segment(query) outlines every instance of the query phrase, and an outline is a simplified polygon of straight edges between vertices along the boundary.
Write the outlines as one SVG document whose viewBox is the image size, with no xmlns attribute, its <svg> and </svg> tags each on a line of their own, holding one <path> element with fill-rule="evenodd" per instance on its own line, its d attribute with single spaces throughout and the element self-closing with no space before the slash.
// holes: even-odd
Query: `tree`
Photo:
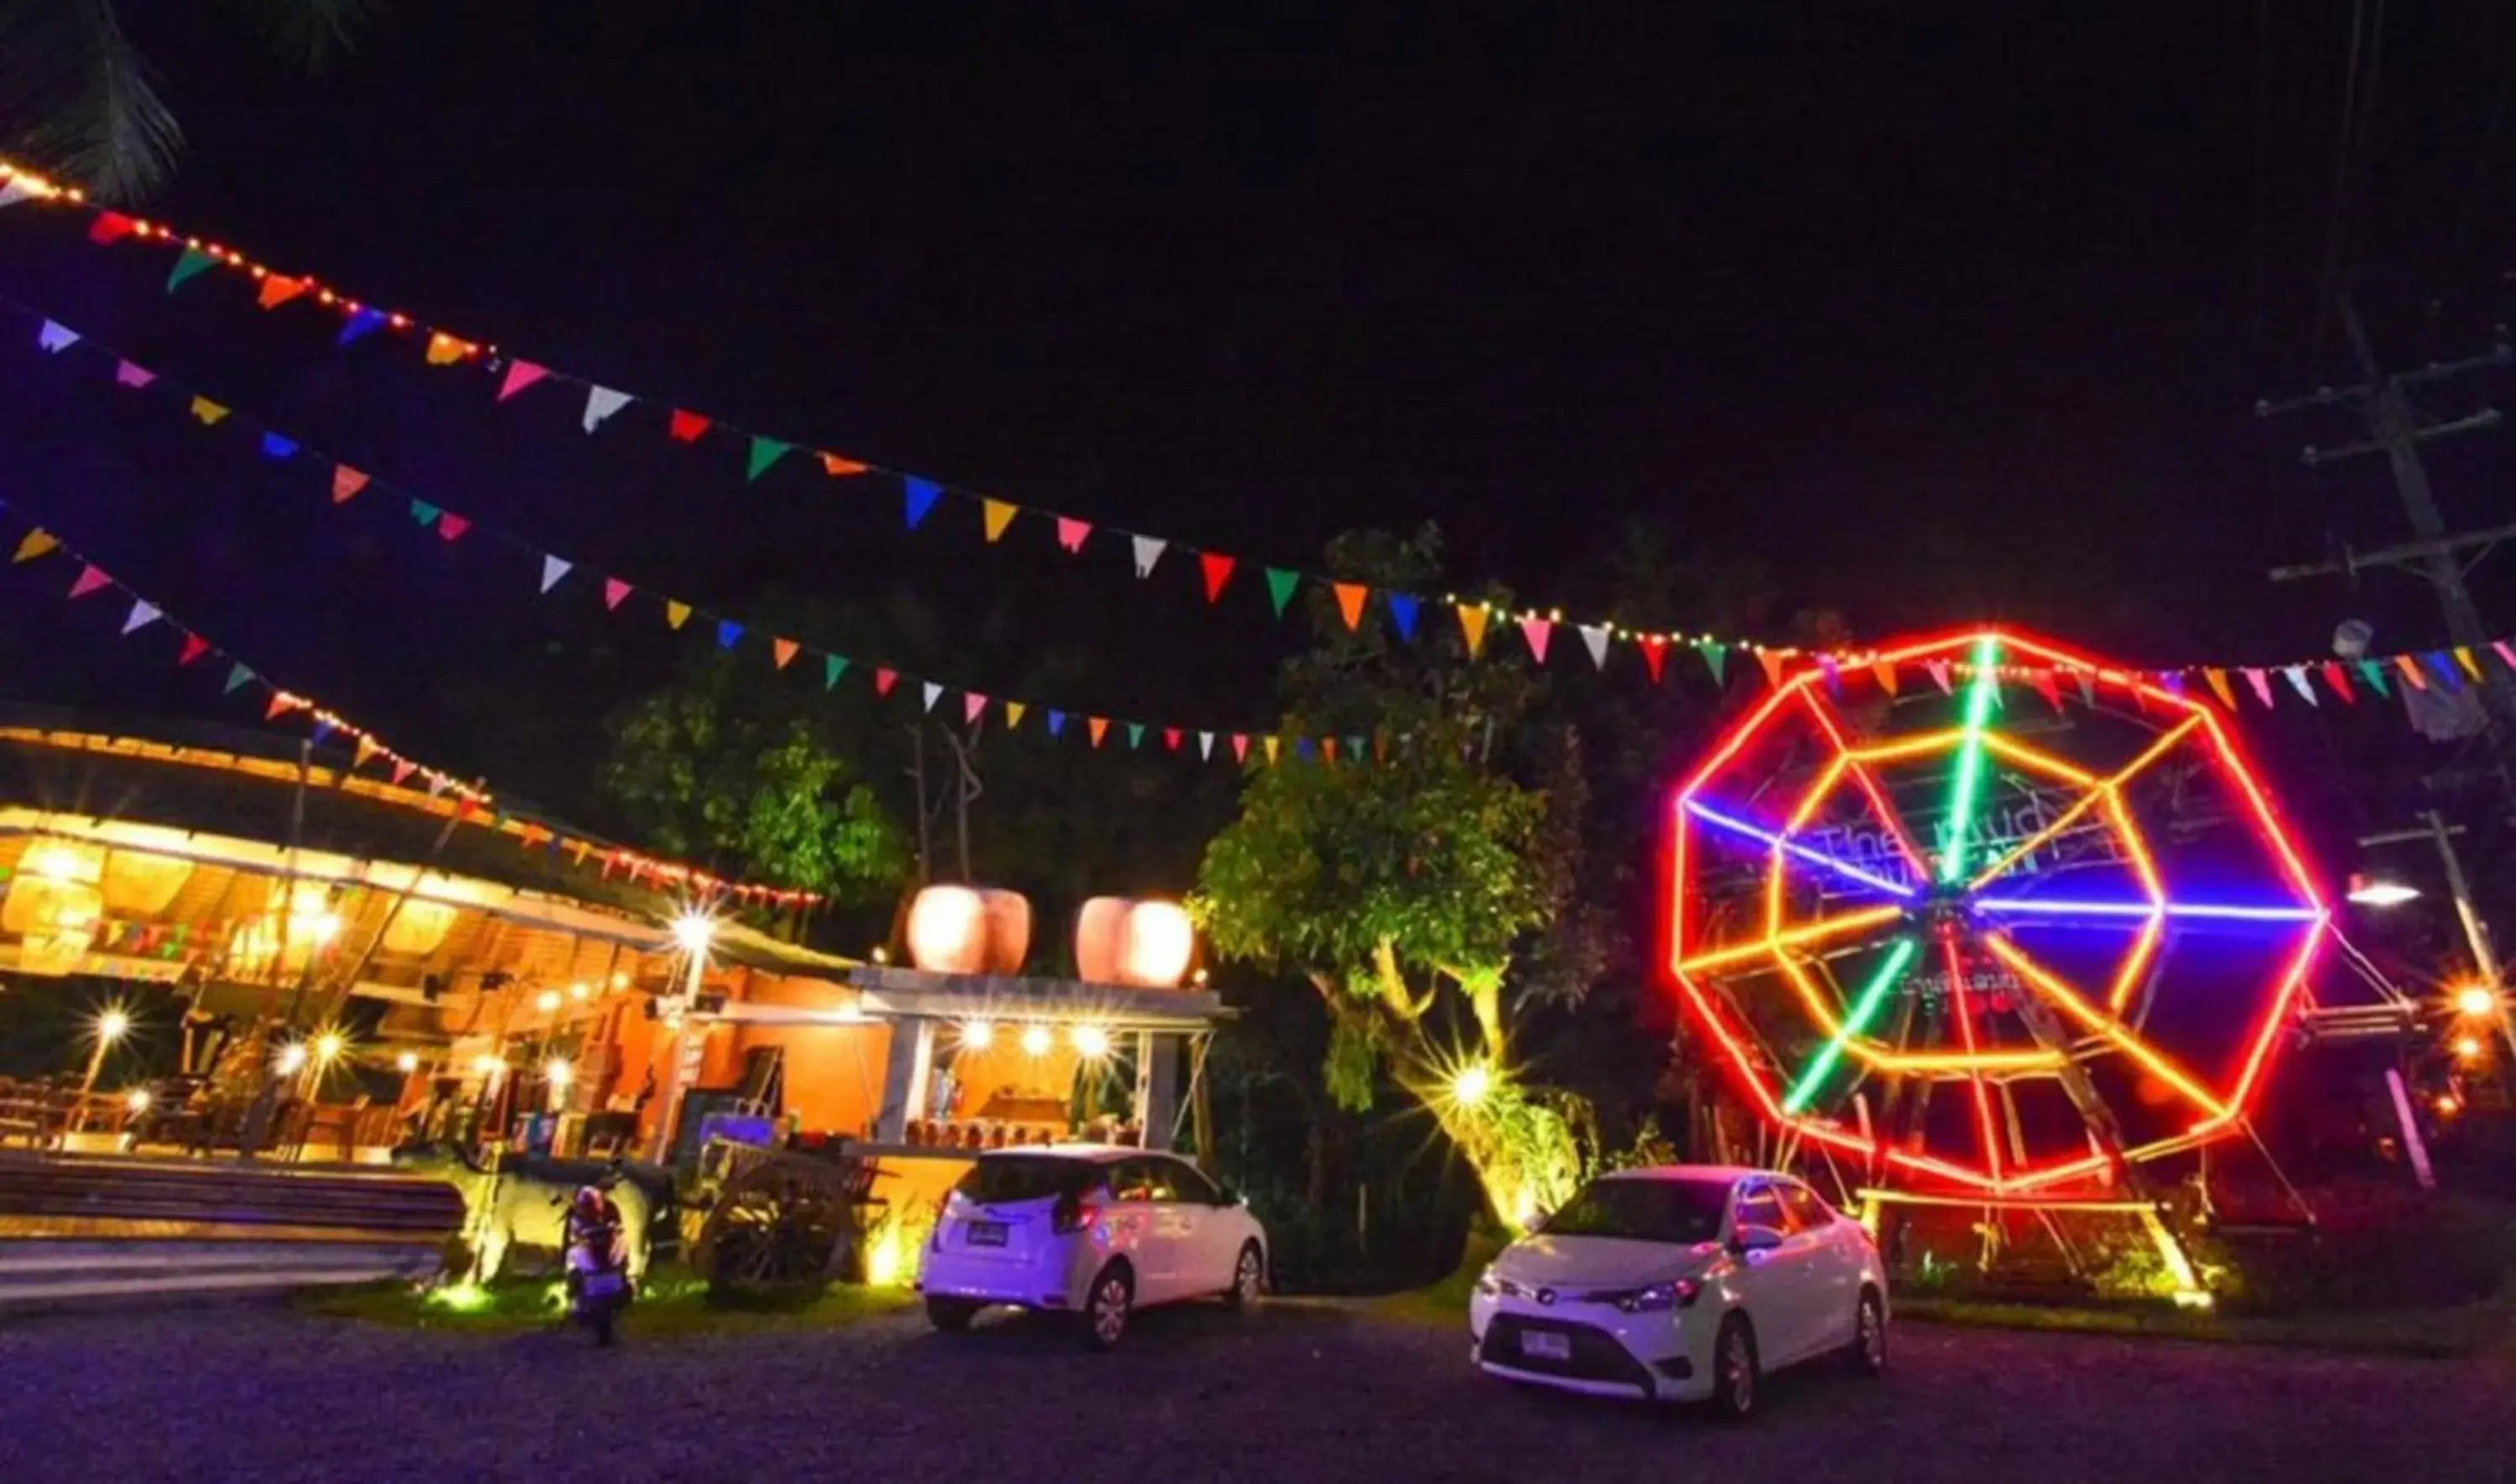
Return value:
<svg viewBox="0 0 2516 1484">
<path fill-rule="evenodd" d="M 1322 593 L 1311 612 L 1321 642 L 1284 665 L 1285 729 L 1299 737 L 1346 739 L 1343 759 L 1283 757 L 1280 765 L 1254 767 L 1243 782 L 1238 817 L 1207 846 L 1195 907 L 1219 953 L 1298 972 L 1329 1011 L 1326 1087 L 1339 1105 L 1359 1112 L 1372 1105 L 1383 1070 L 1429 1111 L 1477 1173 L 1495 1215 L 1518 1225 L 1569 1196 L 1582 1170 L 1579 1110 L 1516 1075 L 1511 1032 L 1515 1000 L 1505 992 L 1518 953 L 1560 914 L 1572 875 L 1560 853 L 1571 840 L 1550 816 L 1548 791 L 1522 782 L 1511 769 L 1538 686 L 1526 669 L 1492 654 L 1475 661 L 1447 632 L 1394 645 L 1375 626 L 1350 632 Z M 1328 565 L 1339 576 L 1401 592 L 1439 591 L 1439 532 L 1429 525 L 1408 540 L 1363 532 L 1331 543 Z M 1578 757 L 1560 747 L 1552 761 L 1562 785 Z"/>
<path fill-rule="evenodd" d="M 127 201 L 147 194 L 165 181 L 182 147 L 182 129 L 158 90 L 155 69 L 128 37 L 116 0 L 0 0 L 0 116 L 16 121 L 9 147 L 38 167 L 58 173 L 103 199 Z M 259 30 L 285 61 L 317 72 L 349 53 L 361 29 L 383 7 L 382 0 L 225 0 L 239 23 Z"/>
</svg>

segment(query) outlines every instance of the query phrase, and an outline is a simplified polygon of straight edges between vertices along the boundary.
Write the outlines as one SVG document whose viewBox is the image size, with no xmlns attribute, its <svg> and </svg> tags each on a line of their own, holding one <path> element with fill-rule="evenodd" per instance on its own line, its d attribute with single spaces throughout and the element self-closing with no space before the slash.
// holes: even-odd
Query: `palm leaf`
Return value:
<svg viewBox="0 0 2516 1484">
<path fill-rule="evenodd" d="M 110 0 L 0 0 L 0 116 L 12 148 L 35 165 L 78 184 L 103 200 L 127 201 L 143 196 L 165 180 L 183 144 L 180 127 L 157 91 L 150 66 L 126 38 Z"/>
</svg>

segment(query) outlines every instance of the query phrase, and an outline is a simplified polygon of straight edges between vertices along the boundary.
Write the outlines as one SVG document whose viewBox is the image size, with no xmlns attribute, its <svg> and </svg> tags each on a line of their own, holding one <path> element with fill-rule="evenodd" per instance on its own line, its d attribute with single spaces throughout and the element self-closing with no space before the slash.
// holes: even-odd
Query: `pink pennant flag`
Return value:
<svg viewBox="0 0 2516 1484">
<path fill-rule="evenodd" d="M 2247 667 L 2243 672 L 2250 687 L 2263 707 L 2270 708 L 2275 704 L 2266 672 L 2259 668 Z"/>
<path fill-rule="evenodd" d="M 66 595 L 69 599 L 85 597 L 111 584 L 111 579 L 100 569 L 92 564 L 84 564 L 81 572 Z"/>
<path fill-rule="evenodd" d="M 2492 649 L 2512 670 L 2516 670 L 2516 649 L 2511 649 L 2509 641 L 2503 640 L 2493 641 Z"/>
<path fill-rule="evenodd" d="M 156 378 L 156 374 L 128 360 L 119 361 L 115 380 L 119 386 L 136 390 L 147 388 Z"/>
<path fill-rule="evenodd" d="M 1233 733 L 1231 740 L 1233 753 L 1236 763 L 1246 763 L 1249 742 L 1248 735 L 1241 733 Z"/>
<path fill-rule="evenodd" d="M 607 609 L 616 609 L 632 591 L 631 585 L 616 578 L 606 578 L 604 585 L 604 599 Z"/>
<path fill-rule="evenodd" d="M 437 527 L 439 534 L 449 543 L 459 539 L 471 528 L 471 521 L 466 517 L 450 513 L 441 513 Z"/>
<path fill-rule="evenodd" d="M 403 784 L 415 769 L 416 765 L 408 760 L 396 757 L 391 781 L 397 786 Z"/>
<path fill-rule="evenodd" d="M 1068 553 L 1079 553 L 1092 528 L 1088 522 L 1069 516 L 1059 516 L 1056 520 L 1057 541 Z"/>
<path fill-rule="evenodd" d="M 989 699 L 983 694 L 976 692 L 965 692 L 964 705 L 965 722 L 976 723 L 985 712 Z"/>
<path fill-rule="evenodd" d="M 501 382 L 496 400 L 504 402 L 548 376 L 547 368 L 520 359 L 510 360 Z"/>
<path fill-rule="evenodd" d="M 1520 622 L 1520 628 L 1536 662 L 1542 666 L 1546 660 L 1547 648 L 1552 627 L 1549 621 L 1532 617 L 1525 617 Z"/>
<path fill-rule="evenodd" d="M 1944 693 L 1952 693 L 1950 663 L 1944 661 L 1928 661 L 1925 666 L 1927 672 L 1938 686 Z"/>
</svg>

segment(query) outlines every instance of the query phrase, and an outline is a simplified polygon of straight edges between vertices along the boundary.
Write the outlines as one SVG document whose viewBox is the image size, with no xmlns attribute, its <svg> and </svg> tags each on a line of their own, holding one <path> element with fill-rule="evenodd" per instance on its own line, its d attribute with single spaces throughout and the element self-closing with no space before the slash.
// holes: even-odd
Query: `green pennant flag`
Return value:
<svg viewBox="0 0 2516 1484">
<path fill-rule="evenodd" d="M 1706 641 L 1698 647 L 1717 686 L 1726 683 L 1725 672 L 1727 647 L 1723 644 L 1713 641 Z"/>
<path fill-rule="evenodd" d="M 745 480 L 754 482 L 780 458 L 791 450 L 793 445 L 780 440 L 758 434 L 751 434 Z"/>
<path fill-rule="evenodd" d="M 850 662 L 847 657 L 835 654 L 826 654 L 824 658 L 824 680 L 825 690 L 833 688 L 847 668 Z"/>
<path fill-rule="evenodd" d="M 2389 697 L 2390 693 L 2383 667 L 2371 659 L 2362 658 L 2356 661 L 2356 666 L 2365 680 L 2378 695 Z"/>
<path fill-rule="evenodd" d="M 201 249 L 186 246 L 170 271 L 165 287 L 167 293 L 172 294 L 189 279 L 213 266 L 217 260 Z"/>
<path fill-rule="evenodd" d="M 442 514 L 437 506 L 413 498 L 409 503 L 409 513 L 412 519 L 423 528 L 434 525 Z"/>
<path fill-rule="evenodd" d="M 1280 619 L 1299 583 L 1299 573 L 1292 571 L 1269 567 L 1265 574 L 1276 616 Z"/>
<path fill-rule="evenodd" d="M 253 679 L 253 672 L 241 662 L 232 665 L 225 684 L 223 693 L 232 693 Z"/>
<path fill-rule="evenodd" d="M 1127 722 L 1126 727 L 1129 739 L 1129 745 L 1131 749 L 1140 747 L 1146 728 L 1145 724 L 1140 722 Z"/>
</svg>

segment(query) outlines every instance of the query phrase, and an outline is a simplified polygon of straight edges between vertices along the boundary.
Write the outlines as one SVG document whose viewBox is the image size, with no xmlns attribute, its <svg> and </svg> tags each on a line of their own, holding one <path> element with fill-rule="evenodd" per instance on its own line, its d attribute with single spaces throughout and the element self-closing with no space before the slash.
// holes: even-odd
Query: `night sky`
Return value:
<svg viewBox="0 0 2516 1484">
<path fill-rule="evenodd" d="M 1661 518 L 1712 556 L 1772 567 L 1782 605 L 1840 608 L 1860 635 L 1998 615 L 2154 663 L 2317 656 L 2336 619 L 2365 613 L 2397 644 L 2435 642 L 2436 609 L 2411 578 L 2276 589 L 2266 568 L 2404 534 L 2380 461 L 2310 475 L 2295 449 L 2356 435 L 2340 416 L 2257 422 L 2253 400 L 2345 376 L 2338 333 L 2317 305 L 2329 250 L 2350 21 L 2343 5 L 1085 5 L 409 3 L 347 65 L 309 81 L 268 62 L 206 6 L 129 5 L 190 138 L 176 184 L 147 209 L 547 363 L 940 479 L 1293 566 L 1344 527 L 1442 521 L 1459 579 L 1499 578 L 1531 601 L 1593 609 L 1583 565 L 1631 515 Z M 1068 562 L 1036 527 L 989 550 L 970 535 L 902 534 L 891 485 L 852 490 L 790 467 L 746 489 L 736 452 L 679 449 L 650 421 L 582 435 L 568 395 L 493 405 L 485 377 L 426 369 L 406 343 L 335 348 L 326 316 L 259 310 L 232 278 L 165 293 L 162 249 L 88 247 L 67 216 L 0 213 L 0 289 L 362 465 L 591 562 L 740 611 L 769 593 L 925 592 L 952 629 L 893 657 L 983 688 L 1005 685 L 1024 642 L 1092 647 L 1106 667 L 1070 704 L 1256 728 L 1281 642 L 1250 590 L 1209 614 L 1184 572 L 1146 592 L 1114 549 Z M 665 674 L 666 652 L 618 649 L 592 601 L 538 600 L 514 562 L 426 548 L 391 511 L 329 513 L 313 473 L 275 469 L 25 349 L 32 332 L 0 324 L 0 491 L 270 671 L 451 763 L 565 792 L 587 720 Z M 2397 10 L 2384 33 L 2365 187 L 2341 222 L 2381 349 L 2414 361 L 2486 347 L 2516 254 L 2516 120 L 2490 125 L 2516 41 L 2516 9 L 2473 1 Z M 63 611 L 53 575 L 0 574 L 17 694 L 219 716 L 215 683 L 166 682 L 165 654 L 118 644 L 118 613 Z M 2441 451 L 2436 474 L 2457 524 L 2511 519 L 2505 433 Z M 2444 413 L 2516 395 L 2503 374 L 2436 396 Z"/>
</svg>

